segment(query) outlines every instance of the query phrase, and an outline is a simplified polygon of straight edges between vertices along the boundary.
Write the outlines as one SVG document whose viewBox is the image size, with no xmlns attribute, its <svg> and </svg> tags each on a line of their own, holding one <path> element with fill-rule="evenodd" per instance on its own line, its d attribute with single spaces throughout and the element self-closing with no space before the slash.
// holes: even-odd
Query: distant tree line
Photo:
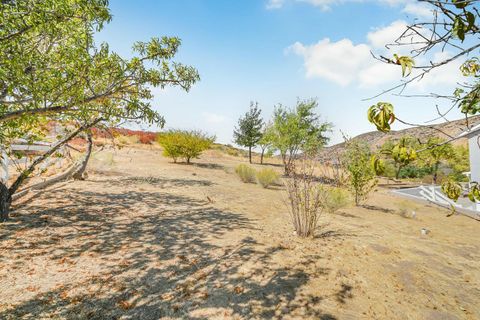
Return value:
<svg viewBox="0 0 480 320">
<path fill-rule="evenodd" d="M 318 102 L 314 99 L 308 100 L 299 100 L 294 108 L 289 108 L 282 105 L 276 106 L 272 117 L 273 118 L 266 122 L 261 118 L 261 111 L 258 106 L 258 103 L 251 103 L 249 111 L 239 119 L 234 131 L 234 139 L 235 143 L 241 146 L 247 147 L 249 151 L 249 161 L 252 162 L 252 149 L 258 146 L 261 150 L 260 163 L 263 164 L 264 156 L 266 152 L 270 154 L 278 152 L 282 160 L 284 167 L 285 174 L 289 174 L 294 160 L 301 154 L 316 155 L 322 147 L 324 147 L 329 140 L 327 136 L 332 127 L 331 123 L 321 121 L 320 116 L 316 114 L 315 110 L 318 106 Z"/>
</svg>

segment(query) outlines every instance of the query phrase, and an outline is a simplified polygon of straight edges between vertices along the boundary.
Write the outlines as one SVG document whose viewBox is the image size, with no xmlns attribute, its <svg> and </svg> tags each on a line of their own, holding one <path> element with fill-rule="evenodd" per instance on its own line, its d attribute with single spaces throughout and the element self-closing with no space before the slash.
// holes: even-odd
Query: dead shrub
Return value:
<svg viewBox="0 0 480 320">
<path fill-rule="evenodd" d="M 295 231 L 299 237 L 304 237 L 313 236 L 316 229 L 319 218 L 324 210 L 323 203 L 324 195 L 324 191 L 314 180 L 314 172 L 315 166 L 312 160 L 303 159 L 299 162 L 299 166 L 293 165 L 289 169 L 291 173 L 291 178 L 285 181 L 287 196 L 287 204 Z"/>
</svg>

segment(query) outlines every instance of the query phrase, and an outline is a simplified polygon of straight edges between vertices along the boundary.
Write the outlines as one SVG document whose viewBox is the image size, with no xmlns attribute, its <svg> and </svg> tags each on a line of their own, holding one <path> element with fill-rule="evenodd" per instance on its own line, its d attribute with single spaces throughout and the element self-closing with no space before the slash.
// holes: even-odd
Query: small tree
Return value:
<svg viewBox="0 0 480 320">
<path fill-rule="evenodd" d="M 251 102 L 250 106 L 250 110 L 242 117 L 238 120 L 238 127 L 235 127 L 234 134 L 235 143 L 241 146 L 248 147 L 249 155 L 249 162 L 252 163 L 252 159 L 251 152 L 252 148 L 255 147 L 262 137 L 262 133 L 263 121 L 260 116 L 262 111 L 258 108 L 258 104 L 256 101 L 255 103 Z"/>
<path fill-rule="evenodd" d="M 215 136 L 210 136 L 200 131 L 187 131 L 185 135 L 185 142 L 182 148 L 182 156 L 185 160 L 187 164 L 190 164 L 191 159 L 199 157 L 203 151 L 208 150 L 211 146 L 215 140 Z"/>
<path fill-rule="evenodd" d="M 468 181 L 466 176 L 463 173 L 470 170 L 469 155 L 469 150 L 467 146 L 456 146 L 452 148 L 454 152 L 453 156 L 448 159 L 448 163 L 452 170 L 451 177 L 456 180 L 463 181 Z"/>
<path fill-rule="evenodd" d="M 293 109 L 288 109 L 280 106 L 275 109 L 273 123 L 273 135 L 272 146 L 279 151 L 284 165 L 285 173 L 288 175 L 293 162 L 300 152 L 310 155 L 314 155 L 329 141 L 325 135 L 330 129 L 332 125 L 326 122 L 321 122 L 319 117 L 314 110 L 318 105 L 317 101 L 313 99 L 311 100 L 297 101 L 297 106 Z"/>
<path fill-rule="evenodd" d="M 199 157 L 203 151 L 209 149 L 215 140 L 215 136 L 209 136 L 203 132 L 194 130 L 190 131 L 182 130 L 171 130 L 167 132 L 160 134 L 157 140 L 162 147 L 164 156 L 171 157 L 176 164 L 178 158 L 184 158 L 187 164 L 191 164 L 191 159 Z"/>
<path fill-rule="evenodd" d="M 267 150 L 267 154 L 274 151 L 272 146 L 274 139 L 274 131 L 273 124 L 271 123 L 267 123 L 264 127 L 262 132 L 262 136 L 258 143 L 259 147 L 260 147 L 261 151 L 260 163 L 263 164 L 265 153 Z"/>
<path fill-rule="evenodd" d="M 157 142 L 162 146 L 163 150 L 163 155 L 167 157 L 172 158 L 173 162 L 176 163 L 178 158 L 182 156 L 181 149 L 182 144 L 180 140 L 182 137 L 182 132 L 179 130 L 171 130 L 164 133 L 160 133 L 157 138 Z"/>
<path fill-rule="evenodd" d="M 444 139 L 434 137 L 429 139 L 424 146 L 425 150 L 420 153 L 421 159 L 427 166 L 431 167 L 433 175 L 433 183 L 437 185 L 438 170 L 442 160 L 447 160 L 455 156 L 454 150 L 451 144 L 447 143 Z"/>
<path fill-rule="evenodd" d="M 362 201 L 366 200 L 370 192 L 374 189 L 377 184 L 375 169 L 372 163 L 372 158 L 369 147 L 367 144 L 351 140 L 346 143 L 346 150 L 343 161 L 344 168 L 348 173 L 348 186 L 351 192 L 354 197 L 355 203 L 358 207 Z"/>
</svg>

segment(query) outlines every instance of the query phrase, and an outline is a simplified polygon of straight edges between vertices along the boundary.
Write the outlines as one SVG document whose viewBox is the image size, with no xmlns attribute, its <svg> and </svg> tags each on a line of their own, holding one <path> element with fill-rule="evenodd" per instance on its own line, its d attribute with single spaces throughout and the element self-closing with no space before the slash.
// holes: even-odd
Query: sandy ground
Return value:
<svg viewBox="0 0 480 320">
<path fill-rule="evenodd" d="M 480 319 L 480 222 L 463 216 L 445 217 L 447 211 L 392 196 L 382 188 L 361 208 L 349 207 L 336 214 L 324 215 L 315 239 L 300 239 L 294 235 L 285 205 L 283 188 L 264 189 L 258 185 L 241 183 L 232 170 L 241 160 L 212 151 L 190 166 L 170 163 L 156 150 L 124 148 L 112 155 L 109 150 L 97 154 L 91 163 L 88 180 L 57 185 L 16 206 L 11 221 L 0 226 L 0 319 L 432 319 Z M 427 236 L 421 236 L 422 227 L 432 230 Z M 407 218 L 412 210 L 416 210 L 416 218 Z"/>
</svg>

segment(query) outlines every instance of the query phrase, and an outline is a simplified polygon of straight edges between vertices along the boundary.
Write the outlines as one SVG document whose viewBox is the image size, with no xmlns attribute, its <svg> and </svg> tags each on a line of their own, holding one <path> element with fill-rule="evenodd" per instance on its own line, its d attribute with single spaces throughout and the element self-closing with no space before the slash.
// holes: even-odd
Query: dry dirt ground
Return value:
<svg viewBox="0 0 480 320">
<path fill-rule="evenodd" d="M 102 151 L 92 160 L 88 180 L 57 185 L 16 206 L 11 221 L 0 226 L 0 319 L 432 319 L 480 319 L 480 222 L 463 216 L 445 217 L 446 211 L 394 197 L 385 190 L 380 190 L 361 208 L 349 207 L 336 214 L 324 215 L 315 239 L 300 239 L 294 235 L 283 200 L 283 188 L 264 189 L 258 185 L 241 183 L 232 170 L 242 160 L 211 151 L 191 166 L 170 163 L 156 150 L 125 148 L 119 151 Z M 424 226 L 432 231 L 423 237 L 420 231 Z M 416 211 L 416 219 L 407 217 L 412 209 Z"/>
</svg>

